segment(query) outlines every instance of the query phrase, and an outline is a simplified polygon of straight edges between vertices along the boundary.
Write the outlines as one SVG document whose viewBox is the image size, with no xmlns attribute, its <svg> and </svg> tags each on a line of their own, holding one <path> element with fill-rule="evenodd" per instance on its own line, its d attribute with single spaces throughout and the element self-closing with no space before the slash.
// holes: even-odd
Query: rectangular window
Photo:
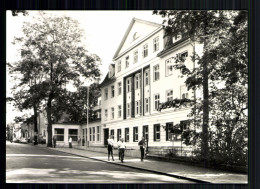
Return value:
<svg viewBox="0 0 260 189">
<path fill-rule="evenodd" d="M 121 95 L 122 87 L 122 83 L 120 81 L 118 84 L 118 95 Z"/>
<path fill-rule="evenodd" d="M 146 70 L 145 73 L 145 86 L 149 85 L 149 70 Z"/>
<path fill-rule="evenodd" d="M 154 107 L 156 111 L 159 107 L 160 103 L 160 94 L 155 94 L 154 97 Z"/>
<path fill-rule="evenodd" d="M 125 142 L 129 142 L 129 128 L 125 128 Z"/>
<path fill-rule="evenodd" d="M 148 44 L 145 44 L 143 47 L 143 58 L 147 57 L 148 55 Z"/>
<path fill-rule="evenodd" d="M 148 129 L 148 125 L 144 125 L 146 126 L 143 126 L 143 136 L 145 139 L 145 141 L 147 141 L 149 136 Z"/>
<path fill-rule="evenodd" d="M 121 108 L 122 109 L 120 104 L 119 106 L 118 104 L 118 117 L 121 118 L 121 110 L 122 112 Z"/>
<path fill-rule="evenodd" d="M 136 115 L 140 114 L 139 113 L 139 101 L 136 101 Z"/>
<path fill-rule="evenodd" d="M 138 127 L 134 127 L 133 130 L 133 141 L 136 142 L 138 141 Z"/>
<path fill-rule="evenodd" d="M 159 37 L 156 37 L 153 41 L 153 50 L 154 52 L 159 50 Z"/>
<path fill-rule="evenodd" d="M 166 141 L 170 140 L 169 137 L 170 133 L 173 133 L 173 122 L 168 122 L 170 123 L 166 123 Z"/>
<path fill-rule="evenodd" d="M 108 98 L 108 88 L 106 88 L 105 91 L 105 100 L 109 99 Z"/>
<path fill-rule="evenodd" d="M 126 68 L 129 67 L 129 57 L 128 55 L 125 59 L 125 66 Z"/>
<path fill-rule="evenodd" d="M 114 119 L 114 107 L 112 107 L 111 110 L 111 119 Z"/>
<path fill-rule="evenodd" d="M 168 59 L 165 61 L 165 65 L 166 71 L 165 70 L 166 76 L 169 76 L 173 74 L 172 59 L 171 57 L 170 59 Z"/>
<path fill-rule="evenodd" d="M 154 141 L 160 141 L 160 124 L 155 124 L 154 127 Z"/>
<path fill-rule="evenodd" d="M 90 141 L 92 141 L 92 128 L 89 128 L 89 133 Z"/>
<path fill-rule="evenodd" d="M 134 51 L 134 63 L 137 63 L 138 61 L 138 50 Z"/>
<path fill-rule="evenodd" d="M 69 139 L 71 136 L 72 140 L 73 141 L 78 141 L 78 129 L 69 129 Z"/>
<path fill-rule="evenodd" d="M 121 129 L 117 129 L 117 141 L 119 141 L 121 137 Z"/>
<path fill-rule="evenodd" d="M 127 86 L 127 92 L 131 92 L 131 78 L 129 78 L 126 80 Z"/>
<path fill-rule="evenodd" d="M 114 139 L 114 130 L 113 128 L 110 132 L 110 136 Z"/>
<path fill-rule="evenodd" d="M 135 89 L 139 89 L 140 87 L 140 74 L 136 74 L 135 77 Z"/>
<path fill-rule="evenodd" d="M 173 90 L 168 90 L 166 93 L 167 102 L 168 101 L 172 101 L 173 99 Z"/>
<path fill-rule="evenodd" d="M 119 61 L 118 64 L 118 72 L 122 71 L 121 70 L 121 61 Z"/>
<path fill-rule="evenodd" d="M 57 142 L 58 141 L 64 141 L 64 129 L 59 128 L 55 128 L 54 130 L 55 132 Z"/>
<path fill-rule="evenodd" d="M 154 67 L 154 81 L 160 80 L 159 79 L 159 64 L 155 66 Z"/>
<path fill-rule="evenodd" d="M 93 132 L 93 141 L 95 141 L 95 127 L 92 128 Z"/>
<path fill-rule="evenodd" d="M 145 113 L 148 113 L 149 111 L 149 98 L 145 98 Z"/>
<path fill-rule="evenodd" d="M 127 106 L 127 117 L 130 117 L 131 113 L 131 103 L 128 103 Z"/>
<path fill-rule="evenodd" d="M 108 114 L 108 110 L 106 108 L 105 110 L 105 120 L 107 120 Z"/>
<path fill-rule="evenodd" d="M 111 98 L 113 98 L 115 93 L 114 89 L 114 85 L 112 85 L 111 88 Z"/>
<path fill-rule="evenodd" d="M 182 132 L 187 129 L 188 129 L 189 125 L 190 122 L 187 120 L 183 120 L 185 121 L 180 121 L 180 128 Z"/>
<path fill-rule="evenodd" d="M 188 51 L 187 51 L 177 54 L 177 59 L 182 62 L 185 62 L 186 58 L 187 60 L 188 55 Z"/>
<path fill-rule="evenodd" d="M 189 93 L 188 95 L 187 87 L 184 85 L 180 87 L 181 94 L 181 98 L 184 99 L 186 98 L 187 100 L 189 97 Z"/>
<path fill-rule="evenodd" d="M 97 141 L 100 141 L 100 126 L 97 126 Z"/>
</svg>

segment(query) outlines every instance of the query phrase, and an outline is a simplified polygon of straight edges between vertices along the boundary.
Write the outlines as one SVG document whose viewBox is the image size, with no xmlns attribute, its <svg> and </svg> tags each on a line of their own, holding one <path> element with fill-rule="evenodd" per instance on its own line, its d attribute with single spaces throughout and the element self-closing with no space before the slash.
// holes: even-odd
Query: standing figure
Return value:
<svg viewBox="0 0 260 189">
<path fill-rule="evenodd" d="M 53 138 L 53 147 L 56 148 L 56 135 L 54 135 Z"/>
<path fill-rule="evenodd" d="M 72 138 L 70 136 L 69 141 L 69 148 L 72 148 Z"/>
<path fill-rule="evenodd" d="M 141 161 L 143 161 L 144 157 L 144 153 L 146 144 L 145 141 L 144 137 L 141 138 L 143 139 L 139 141 L 138 145 L 140 146 L 141 156 Z"/>
<path fill-rule="evenodd" d="M 121 141 L 122 138 L 121 137 L 117 143 L 118 147 L 118 151 L 119 161 L 121 156 L 120 150 L 120 146 L 122 142 Z"/>
<path fill-rule="evenodd" d="M 122 164 L 124 159 L 124 154 L 126 147 L 125 143 L 123 138 L 121 138 L 121 141 L 119 149 L 120 151 L 120 156 L 122 157 L 120 157 Z"/>
<path fill-rule="evenodd" d="M 83 147 L 85 143 L 85 139 L 83 137 L 82 141 L 82 145 Z"/>
<path fill-rule="evenodd" d="M 108 161 L 110 161 L 110 153 L 112 157 L 113 162 L 114 160 L 113 153 L 113 149 L 114 141 L 112 136 L 110 136 L 110 138 L 108 140 Z"/>
</svg>

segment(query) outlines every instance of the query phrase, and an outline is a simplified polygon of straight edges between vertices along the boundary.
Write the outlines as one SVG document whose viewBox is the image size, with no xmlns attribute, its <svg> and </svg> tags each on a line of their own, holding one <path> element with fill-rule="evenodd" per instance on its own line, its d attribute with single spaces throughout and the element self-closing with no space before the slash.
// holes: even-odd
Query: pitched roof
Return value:
<svg viewBox="0 0 260 189">
<path fill-rule="evenodd" d="M 134 17 L 131 21 L 124 35 L 124 36 L 121 41 L 120 44 L 113 57 L 114 60 L 117 56 L 125 41 L 128 36 L 129 33 L 132 27 L 136 21 L 151 25 L 159 27 L 163 25 L 156 23 L 148 21 L 142 20 L 143 19 L 138 19 Z"/>
</svg>

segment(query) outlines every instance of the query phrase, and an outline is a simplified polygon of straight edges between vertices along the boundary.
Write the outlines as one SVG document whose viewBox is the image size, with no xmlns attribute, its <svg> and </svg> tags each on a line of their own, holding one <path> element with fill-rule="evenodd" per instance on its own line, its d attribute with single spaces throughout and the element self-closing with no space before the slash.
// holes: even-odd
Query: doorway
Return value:
<svg viewBox="0 0 260 189">
<path fill-rule="evenodd" d="M 105 129 L 104 130 L 104 146 L 107 146 L 108 144 L 108 140 L 107 142 L 109 135 L 109 129 L 107 128 Z"/>
</svg>

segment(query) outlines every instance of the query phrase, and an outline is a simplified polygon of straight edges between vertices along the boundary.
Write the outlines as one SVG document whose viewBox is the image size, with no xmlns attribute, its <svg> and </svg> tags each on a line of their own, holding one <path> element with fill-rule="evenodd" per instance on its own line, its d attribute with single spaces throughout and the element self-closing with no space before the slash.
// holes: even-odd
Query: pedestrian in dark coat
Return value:
<svg viewBox="0 0 260 189">
<path fill-rule="evenodd" d="M 141 138 L 143 139 L 139 141 L 138 145 L 140 146 L 141 156 L 141 161 L 143 161 L 144 157 L 144 153 L 146 144 L 145 141 L 144 137 Z"/>
</svg>

